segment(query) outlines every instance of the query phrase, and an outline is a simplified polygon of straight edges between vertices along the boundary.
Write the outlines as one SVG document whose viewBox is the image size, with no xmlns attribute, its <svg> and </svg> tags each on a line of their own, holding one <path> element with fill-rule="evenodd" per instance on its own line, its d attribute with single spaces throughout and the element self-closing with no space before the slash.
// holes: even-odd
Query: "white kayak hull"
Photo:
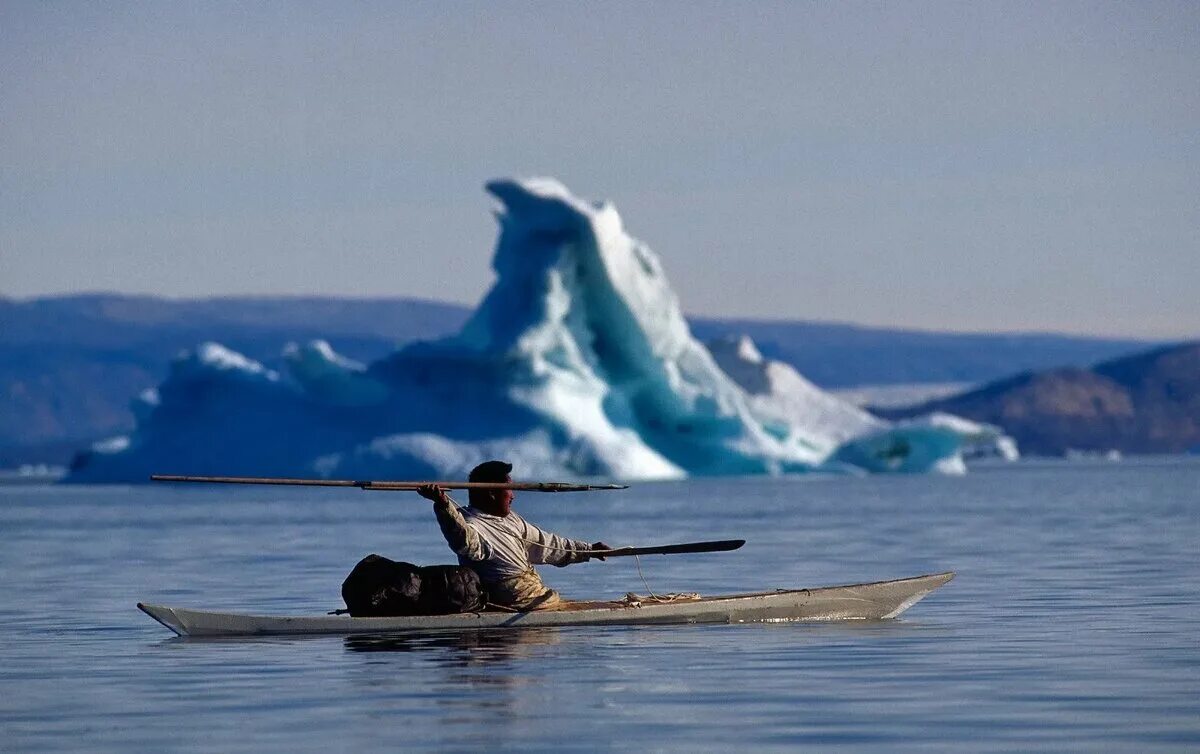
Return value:
<svg viewBox="0 0 1200 754">
<path fill-rule="evenodd" d="M 180 636 L 199 637 L 223 637 L 274 635 L 344 635 L 401 632 L 436 632 L 574 625 L 617 625 L 726 623 L 805 621 L 881 620 L 893 618 L 954 577 L 953 571 L 890 581 L 807 589 L 709 597 L 693 600 L 662 603 L 645 602 L 635 607 L 619 603 L 588 603 L 587 608 L 526 612 L 486 612 L 448 615 L 389 617 L 308 616 L 267 616 L 213 612 L 138 603 L 138 608 Z"/>
</svg>

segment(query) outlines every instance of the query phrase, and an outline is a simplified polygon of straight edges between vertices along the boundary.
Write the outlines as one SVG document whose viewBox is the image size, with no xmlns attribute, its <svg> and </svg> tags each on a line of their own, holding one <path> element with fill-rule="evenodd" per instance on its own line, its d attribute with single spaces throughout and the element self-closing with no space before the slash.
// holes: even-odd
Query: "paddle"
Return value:
<svg viewBox="0 0 1200 754">
<path fill-rule="evenodd" d="M 738 549 L 745 545 L 745 540 L 733 540 L 709 541 L 656 546 L 634 547 L 626 547 L 603 550 L 595 550 L 588 552 L 590 556 L 611 557 L 659 554 L 677 554 L 730 551 Z"/>
<path fill-rule="evenodd" d="M 152 481 L 171 482 L 337 487 L 353 487 L 365 490 L 384 490 L 388 491 L 415 490 L 423 486 L 433 484 L 446 489 L 506 489 L 522 491 L 555 492 L 628 489 L 628 485 L 609 484 L 595 485 L 552 482 L 481 482 L 342 480 L 288 478 L 156 475 L 149 477 Z M 615 557 L 660 554 L 680 554 L 731 551 L 738 549 L 745 544 L 745 540 L 723 540 L 643 547 L 627 547 L 589 551 L 590 556 Z"/>
<path fill-rule="evenodd" d="M 151 481 L 168 482 L 180 482 L 332 487 L 353 487 L 365 490 L 393 491 L 414 490 L 426 485 L 436 485 L 444 489 L 506 489 L 519 491 L 558 492 L 628 489 L 628 485 L 610 484 L 595 485 L 554 482 L 480 482 L 424 481 L 352 480 L 203 476 L 156 475 L 150 477 Z"/>
</svg>

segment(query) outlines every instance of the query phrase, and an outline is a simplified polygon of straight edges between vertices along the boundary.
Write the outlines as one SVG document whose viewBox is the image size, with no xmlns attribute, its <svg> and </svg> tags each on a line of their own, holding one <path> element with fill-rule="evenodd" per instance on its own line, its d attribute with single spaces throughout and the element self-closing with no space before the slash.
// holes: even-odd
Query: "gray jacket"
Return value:
<svg viewBox="0 0 1200 754">
<path fill-rule="evenodd" d="M 531 524 L 513 511 L 504 517 L 490 515 L 472 507 L 461 508 L 452 502 L 434 504 L 434 510 L 441 530 L 451 550 L 457 554 L 460 564 L 471 567 L 485 583 L 494 583 L 519 576 L 532 571 L 533 564 L 547 564 L 561 566 L 589 560 L 590 543 L 566 538 L 543 530 Z"/>
</svg>

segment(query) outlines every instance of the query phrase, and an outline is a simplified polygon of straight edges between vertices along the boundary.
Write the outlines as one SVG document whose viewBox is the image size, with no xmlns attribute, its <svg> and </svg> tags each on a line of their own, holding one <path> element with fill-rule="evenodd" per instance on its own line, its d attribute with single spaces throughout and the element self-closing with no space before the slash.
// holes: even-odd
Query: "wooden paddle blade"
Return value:
<svg viewBox="0 0 1200 754">
<path fill-rule="evenodd" d="M 745 539 L 698 542 L 657 546 L 616 548 L 607 550 L 595 550 L 590 552 L 590 556 L 609 557 L 660 554 L 681 554 L 730 551 L 740 549 L 745 543 Z"/>
</svg>

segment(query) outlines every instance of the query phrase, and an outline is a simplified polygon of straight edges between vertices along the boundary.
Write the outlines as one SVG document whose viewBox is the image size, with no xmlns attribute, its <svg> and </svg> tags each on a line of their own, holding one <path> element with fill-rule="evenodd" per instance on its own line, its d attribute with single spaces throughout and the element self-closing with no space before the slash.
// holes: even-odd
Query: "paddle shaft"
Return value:
<svg viewBox="0 0 1200 754">
<path fill-rule="evenodd" d="M 352 487 L 367 490 L 414 490 L 427 485 L 436 485 L 444 489 L 505 489 L 523 491 L 552 492 L 625 489 L 628 485 L 584 485 L 550 482 L 480 482 L 339 480 L 290 478 L 151 475 L 151 481 L 172 482 L 332 487 Z M 624 556 L 681 554 L 732 551 L 741 548 L 746 540 L 721 540 L 656 546 L 628 547 L 591 551 L 589 555 L 603 557 L 620 557 Z"/>
<path fill-rule="evenodd" d="M 730 551 L 738 549 L 745 544 L 745 540 L 723 540 L 655 546 L 614 548 L 607 550 L 595 550 L 587 553 L 592 556 L 613 557 L 660 554 L 681 554 Z"/>
<path fill-rule="evenodd" d="M 627 485 L 608 484 L 598 485 L 576 484 L 556 482 L 479 482 L 431 481 L 347 480 L 253 477 L 190 476 L 169 475 L 151 475 L 151 481 L 170 482 L 235 484 L 329 487 L 351 487 L 366 490 L 395 491 L 414 490 L 427 485 L 436 485 L 444 489 L 475 489 L 494 490 L 505 489 L 518 491 L 556 492 L 627 489 Z"/>
</svg>

